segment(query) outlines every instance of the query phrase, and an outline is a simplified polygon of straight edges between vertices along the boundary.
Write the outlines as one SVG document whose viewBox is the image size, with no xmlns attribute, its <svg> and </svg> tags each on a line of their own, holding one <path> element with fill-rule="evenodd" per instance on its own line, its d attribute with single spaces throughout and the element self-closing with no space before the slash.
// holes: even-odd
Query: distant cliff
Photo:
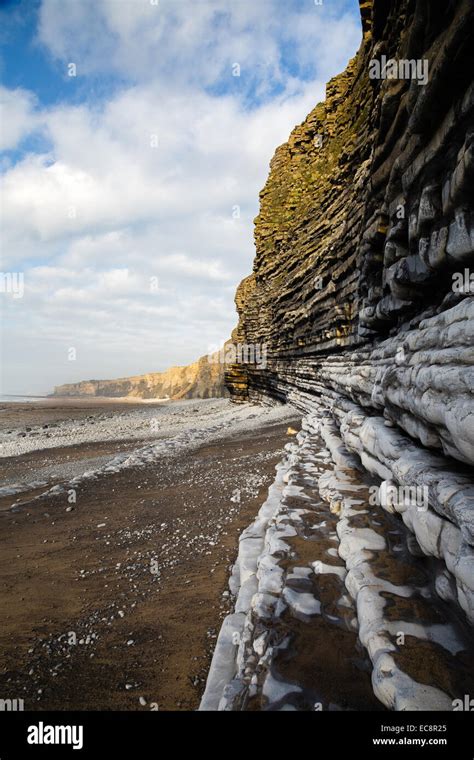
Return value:
<svg viewBox="0 0 474 760">
<path fill-rule="evenodd" d="M 209 361 L 208 356 L 204 356 L 194 363 L 187 366 L 173 367 L 163 372 L 142 375 L 112 380 L 91 380 L 56 386 L 53 395 L 59 397 L 109 397 L 113 398 L 126 397 L 142 399 L 165 398 L 172 400 L 197 398 L 223 397 L 229 395 L 224 385 L 224 365 L 218 361 Z"/>
</svg>

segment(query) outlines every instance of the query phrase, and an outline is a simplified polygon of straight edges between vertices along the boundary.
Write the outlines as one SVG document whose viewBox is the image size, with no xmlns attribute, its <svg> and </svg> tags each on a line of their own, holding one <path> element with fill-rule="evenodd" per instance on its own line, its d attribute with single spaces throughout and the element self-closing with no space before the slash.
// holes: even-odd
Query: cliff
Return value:
<svg viewBox="0 0 474 760">
<path fill-rule="evenodd" d="M 288 657 L 277 652 L 285 636 L 295 643 L 304 635 L 290 619 L 324 609 L 324 595 L 304 560 L 295 568 L 297 554 L 317 560 L 310 566 L 330 583 L 342 578 L 339 594 L 349 591 L 357 621 L 358 638 L 369 655 L 373 689 L 384 706 L 395 709 L 448 709 L 469 690 L 467 673 L 472 667 L 472 624 L 474 620 L 474 295 L 474 88 L 471 59 L 474 40 L 474 4 L 469 0 L 369 0 L 360 3 L 364 38 L 359 51 L 343 73 L 329 82 L 325 99 L 275 152 L 255 223 L 256 255 L 252 274 L 241 283 L 235 296 L 239 319 L 233 341 L 267 347 L 266 367 L 240 363 L 227 368 L 226 382 L 234 401 L 291 402 L 304 413 L 303 432 L 290 448 L 278 489 L 250 531 L 249 538 L 260 541 L 261 559 L 251 563 L 242 544 L 235 585 L 237 604 L 232 624 L 243 635 L 232 675 L 217 654 L 205 703 L 223 707 L 307 705 L 309 655 L 293 650 L 293 669 L 300 656 L 302 681 L 288 679 Z M 324 535 L 343 562 L 328 570 L 337 561 L 313 544 L 313 556 L 307 546 L 314 537 L 294 512 L 321 510 L 314 494 L 326 504 L 324 526 L 332 520 L 332 535 Z M 319 635 L 304 633 L 317 663 Z M 219 668 L 230 678 L 226 689 L 214 689 Z M 455 657 L 448 641 L 452 633 L 462 642 Z M 445 628 L 438 638 L 432 633 L 435 619 Z M 391 534 L 402 536 L 398 550 L 391 545 Z M 390 77 L 382 61 L 395 61 Z M 295 547 L 298 537 L 307 539 L 304 549 Z M 394 634 L 403 633 L 403 647 Z"/>
<path fill-rule="evenodd" d="M 163 372 L 141 375 L 113 380 L 92 380 L 56 386 L 53 395 L 60 397 L 107 397 L 114 398 L 125 397 L 141 399 L 168 399 L 173 400 L 197 398 L 223 397 L 229 395 L 224 385 L 224 365 L 219 361 L 209 361 L 209 356 L 204 356 L 197 361 L 187 366 L 173 367 Z"/>
</svg>

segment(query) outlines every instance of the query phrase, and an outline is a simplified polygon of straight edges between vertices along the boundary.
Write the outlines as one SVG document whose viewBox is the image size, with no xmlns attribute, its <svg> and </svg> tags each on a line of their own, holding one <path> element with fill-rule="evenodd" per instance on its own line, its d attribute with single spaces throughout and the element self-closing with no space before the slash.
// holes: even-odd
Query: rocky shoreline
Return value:
<svg viewBox="0 0 474 760">
<path fill-rule="evenodd" d="M 234 603 L 221 628 L 200 710 L 378 710 L 452 710 L 474 686 L 474 644 L 470 627 L 453 610 L 454 591 L 441 561 L 433 565 L 426 550 L 422 551 L 409 532 L 393 515 L 394 509 L 368 509 L 371 480 L 361 477 L 361 468 L 334 432 L 330 435 L 317 415 L 307 415 L 295 443 L 286 444 L 286 455 L 277 467 L 277 476 L 256 519 L 240 536 L 238 557 L 229 583 Z"/>
<path fill-rule="evenodd" d="M 24 710 L 192 710 L 198 707 L 218 629 L 231 601 L 225 587 L 228 568 L 235 558 L 236 538 L 261 505 L 286 441 L 288 425 L 299 426 L 298 414 L 290 408 L 266 409 L 253 406 L 239 410 L 226 401 L 220 399 L 172 405 L 161 411 L 162 429 L 154 431 L 155 442 L 120 439 L 41 449 L 40 435 L 33 438 L 39 448 L 26 454 L 1 458 L 4 475 L 23 473 L 22 492 L 0 498 L 0 603 L 5 613 L 2 619 L 0 689 L 2 699 L 24 699 Z M 96 415 L 98 426 L 115 419 L 128 430 L 138 417 L 143 423 L 154 410 L 130 410 L 125 404 L 112 411 L 109 405 L 89 407 L 86 401 L 73 411 L 70 405 L 26 405 L 20 422 L 29 427 L 57 424 L 59 440 L 74 422 Z M 30 482 L 46 464 L 50 471 L 43 483 Z M 98 437 L 98 429 L 88 421 L 81 435 Z M 11 420 L 3 421 L 4 428 L 11 429 Z"/>
<path fill-rule="evenodd" d="M 471 690 L 474 607 L 474 300 L 471 281 L 474 258 L 473 150 L 474 86 L 469 58 L 473 49 L 474 5 L 464 0 L 441 4 L 367 0 L 360 3 L 364 37 L 360 50 L 344 72 L 328 83 L 325 98 L 274 154 L 255 226 L 256 254 L 253 273 L 242 282 L 235 295 L 239 321 L 232 340 L 265 349 L 266 367 L 249 363 L 227 367 L 226 382 L 235 402 L 292 403 L 305 417 L 305 450 L 312 440 L 314 461 L 327 449 L 333 473 L 311 473 L 316 496 L 306 507 L 317 512 L 320 498 L 337 514 L 338 554 L 345 564 L 328 575 L 344 578 L 346 589 L 357 609 L 358 635 L 371 661 L 374 692 L 386 707 L 397 710 L 450 709 Z M 262 707 L 275 705 L 275 696 L 264 689 L 268 663 L 260 642 L 266 628 L 270 640 L 278 621 L 249 606 L 247 642 L 238 655 L 230 685 L 213 703 L 227 709 L 241 709 L 251 693 Z M 271 555 L 271 534 L 284 518 L 286 491 L 267 528 L 265 550 L 252 572 L 273 605 L 286 610 L 285 589 L 266 587 L 268 561 L 278 564 L 289 550 Z M 426 83 L 411 77 L 372 77 L 373 61 L 384 60 L 424 62 Z M 391 536 L 367 524 L 386 521 L 387 513 L 404 539 L 409 556 L 386 556 Z M 314 562 L 320 562 L 318 546 L 296 569 L 307 585 L 315 584 Z M 425 570 L 425 584 L 411 583 L 408 567 L 416 562 Z M 389 616 L 401 608 L 398 642 Z M 425 658 L 432 665 L 431 677 L 415 664 Z M 387 559 L 382 577 L 375 569 Z M 441 622 L 432 625 L 430 609 Z"/>
<path fill-rule="evenodd" d="M 21 405 L 20 410 L 7 407 L 6 412 L 0 420 L 0 455 L 4 470 L 0 500 L 46 484 L 47 480 L 60 481 L 54 488 L 58 491 L 66 487 L 65 481 L 71 488 L 87 479 L 93 480 L 101 474 L 112 473 L 153 462 L 226 437 L 231 429 L 237 434 L 257 429 L 264 419 L 269 424 L 294 417 L 294 410 L 281 408 L 272 410 L 253 405 L 239 410 L 226 399 L 199 399 L 162 404 L 136 405 L 131 407 L 129 403 L 99 403 L 76 399 L 75 403 L 35 404 Z M 82 456 L 85 447 L 87 456 Z"/>
</svg>

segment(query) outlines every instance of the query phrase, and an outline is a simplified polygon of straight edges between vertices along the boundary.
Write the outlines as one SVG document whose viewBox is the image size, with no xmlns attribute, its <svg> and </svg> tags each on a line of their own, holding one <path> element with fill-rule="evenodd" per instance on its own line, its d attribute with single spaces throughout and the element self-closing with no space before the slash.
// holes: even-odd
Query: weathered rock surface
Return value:
<svg viewBox="0 0 474 760">
<path fill-rule="evenodd" d="M 421 594 L 427 606 L 448 608 L 437 645 L 450 649 L 449 616 L 474 624 L 474 85 L 470 62 L 474 41 L 474 4 L 468 0 L 451 0 L 441 4 L 407 0 L 361 1 L 363 40 L 359 52 L 343 73 L 328 83 L 326 97 L 275 153 L 255 226 L 256 255 L 253 272 L 238 288 L 236 299 L 239 321 L 232 340 L 267 347 L 266 367 L 241 364 L 226 368 L 226 382 L 234 401 L 290 402 L 306 414 L 305 429 L 325 442 L 334 469 L 329 484 L 322 474 L 314 482 L 320 497 L 338 501 L 338 555 L 344 559 L 345 585 L 357 608 L 359 636 L 372 662 L 374 692 L 387 707 L 397 709 L 444 709 L 457 690 L 428 682 L 415 673 L 407 651 L 393 643 L 393 629 L 387 622 L 387 583 L 398 566 L 392 556 L 380 581 L 376 565 L 386 548 L 371 543 L 373 535 L 360 533 L 355 551 L 347 535 L 354 513 L 354 504 L 344 496 L 344 482 L 349 478 L 349 492 L 370 488 L 395 494 L 374 504 L 363 490 L 363 513 L 382 521 L 386 511 L 407 531 L 410 548 L 433 574 L 432 589 L 414 593 L 409 572 L 405 572 L 407 590 L 392 588 L 407 625 L 416 618 L 415 596 Z M 370 62 L 384 55 L 395 60 L 427 61 L 429 75 L 426 85 L 412 79 L 370 79 Z M 241 693 L 248 695 L 245 671 L 251 664 L 243 653 L 232 686 L 220 706 L 242 706 Z M 255 598 L 245 608 L 250 626 L 256 625 Z M 411 497 L 417 488 L 425 495 L 422 504 Z M 373 567 L 360 552 L 378 557 Z M 420 678 L 426 689 L 412 687 Z M 256 699 L 262 682 L 256 677 Z M 420 644 L 418 651 L 432 657 Z"/>
<path fill-rule="evenodd" d="M 468 625 L 452 614 L 432 583 L 432 569 L 410 545 L 410 534 L 392 512 L 370 508 L 370 490 L 333 434 L 315 418 L 309 417 L 295 443 L 286 445 L 286 456 L 277 469 L 277 477 L 254 523 L 240 537 L 239 552 L 229 586 L 235 597 L 235 611 L 225 619 L 217 644 L 201 710 L 269 709 L 274 710 L 374 710 L 386 708 L 400 710 L 447 710 L 474 687 L 472 668 L 474 648 Z M 449 582 L 438 565 L 438 586 L 448 590 Z M 323 445 L 324 437 L 339 451 L 335 454 Z"/>
<path fill-rule="evenodd" d="M 209 361 L 209 356 L 205 356 L 190 365 L 181 367 L 173 367 L 163 372 L 142 375 L 114 380 L 92 380 L 58 386 L 54 389 L 54 396 L 69 397 L 87 396 L 92 397 L 124 397 L 150 399 L 155 398 L 175 400 L 181 399 L 223 397 L 228 395 L 224 382 L 224 365 L 219 361 Z"/>
</svg>

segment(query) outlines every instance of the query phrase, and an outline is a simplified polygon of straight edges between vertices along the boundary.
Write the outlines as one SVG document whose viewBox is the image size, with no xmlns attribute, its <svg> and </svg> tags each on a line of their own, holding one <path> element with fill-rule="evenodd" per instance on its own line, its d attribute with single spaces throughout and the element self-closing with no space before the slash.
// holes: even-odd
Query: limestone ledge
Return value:
<svg viewBox="0 0 474 760">
<path fill-rule="evenodd" d="M 444 557 L 454 574 L 439 566 L 435 589 L 425 583 L 427 575 L 420 572 L 419 562 L 406 558 L 397 561 L 404 544 L 403 532 L 389 518 L 384 525 L 380 506 L 371 507 L 368 500 L 369 484 L 360 482 L 360 456 L 355 456 L 341 436 L 332 415 L 307 414 L 295 443 L 288 444 L 267 498 L 254 522 L 241 534 L 238 557 L 228 586 L 235 601 L 234 611 L 223 620 L 200 710 L 293 709 L 343 709 L 331 700 L 312 706 L 310 684 L 304 674 L 307 653 L 297 645 L 301 625 L 306 626 L 314 648 L 315 674 L 325 663 L 317 652 L 320 635 L 322 644 L 330 634 L 336 652 L 339 646 L 356 647 L 355 635 L 366 649 L 373 666 L 371 679 L 373 691 L 382 704 L 393 710 L 449 710 L 467 684 L 453 681 L 450 670 L 471 650 L 469 630 L 455 619 L 451 619 L 436 596 L 452 604 L 457 584 L 461 603 L 469 609 L 473 593 L 464 582 L 456 553 L 462 542 L 459 530 L 433 513 L 419 523 L 404 505 L 391 502 L 383 505 L 389 516 L 401 511 L 406 525 L 417 537 L 408 543 L 412 555 Z M 342 670 L 333 676 L 346 680 L 349 664 L 338 655 L 332 665 Z M 419 651 L 424 652 L 436 676 L 420 667 Z M 403 630 L 413 643 L 408 647 L 395 641 L 397 633 Z M 439 536 L 433 541 L 431 522 L 440 522 Z M 345 622 L 341 632 L 339 614 L 343 609 Z M 396 563 L 396 571 L 387 577 L 387 570 Z M 318 677 L 314 683 L 319 694 L 321 685 Z M 394 551 L 394 533 L 400 537 Z M 392 532 L 390 543 L 383 528 Z M 411 605 L 419 612 L 413 619 Z M 290 648 L 292 653 L 288 660 L 284 654 Z M 328 504 L 321 507 L 320 497 Z"/>
</svg>

